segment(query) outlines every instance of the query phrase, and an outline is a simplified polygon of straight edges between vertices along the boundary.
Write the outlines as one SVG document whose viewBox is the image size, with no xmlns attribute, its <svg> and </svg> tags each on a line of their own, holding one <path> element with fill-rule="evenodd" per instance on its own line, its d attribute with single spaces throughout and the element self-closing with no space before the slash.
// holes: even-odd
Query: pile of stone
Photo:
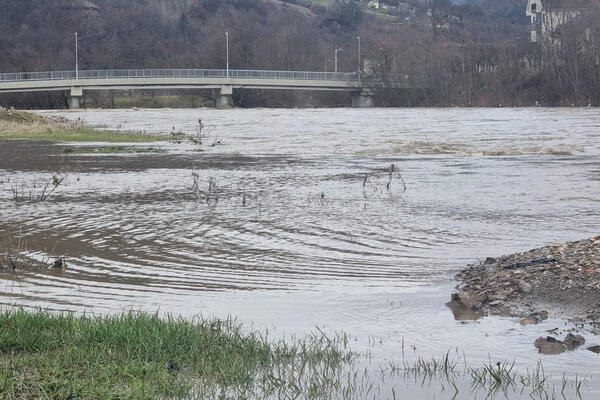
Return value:
<svg viewBox="0 0 600 400">
<path fill-rule="evenodd" d="M 564 340 L 561 341 L 550 336 L 545 337 L 541 337 L 536 340 L 534 344 L 540 353 L 545 354 L 558 354 L 563 352 L 567 350 L 573 350 L 585 343 L 585 340 L 583 336 L 574 334 L 572 333 L 568 333 Z"/>
<path fill-rule="evenodd" d="M 548 308 L 564 316 L 600 320 L 600 236 L 589 239 L 561 244 L 557 243 L 530 251 L 494 258 L 488 258 L 460 272 L 456 277 L 462 283 L 457 286 L 458 291 L 453 294 L 453 302 L 464 308 L 493 314 L 519 315 L 534 320 L 547 318 Z"/>
</svg>

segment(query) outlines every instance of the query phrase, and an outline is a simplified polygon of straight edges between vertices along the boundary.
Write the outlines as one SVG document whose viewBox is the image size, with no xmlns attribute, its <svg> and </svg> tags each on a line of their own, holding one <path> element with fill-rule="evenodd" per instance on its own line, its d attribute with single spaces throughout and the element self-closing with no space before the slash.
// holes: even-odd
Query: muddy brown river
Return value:
<svg viewBox="0 0 600 400">
<path fill-rule="evenodd" d="M 205 124 L 201 145 L 186 143 L 152 144 L 167 151 L 155 154 L 81 155 L 62 153 L 65 146 L 23 141 L 0 142 L 0 232 L 2 243 L 20 238 L 32 258 L 64 256 L 69 264 L 67 270 L 33 270 L 25 273 L 0 275 L 0 304 L 106 314 L 131 309 L 195 316 L 235 317 L 250 328 L 267 329 L 281 336 L 306 334 L 317 326 L 328 332 L 346 331 L 355 350 L 371 353 L 370 364 L 438 357 L 451 350 L 471 364 L 509 360 L 522 370 L 535 368 L 539 360 L 559 386 L 562 375 L 586 377 L 581 392 L 584 398 L 600 398 L 600 355 L 581 349 L 551 356 L 539 355 L 532 342 L 565 322 L 551 318 L 538 325 L 522 326 L 513 318 L 456 319 L 445 303 L 449 300 L 455 271 L 481 258 L 526 250 L 557 241 L 577 240 L 600 234 L 600 113 L 598 109 L 460 109 L 174 110 L 47 112 L 101 128 L 136 130 L 150 133 L 181 132 L 196 136 L 199 118 Z M 60 171 L 65 180 L 46 202 L 14 205 L 9 182 L 29 187 Z M 398 378 L 383 386 L 397 385 L 418 398 L 453 398 L 442 389 Z M 587 344 L 600 344 L 600 337 L 587 333 Z M 474 398 L 467 390 L 455 398 Z M 529 391 L 508 398 L 529 398 Z M 193 189 L 195 171 L 199 190 Z M 390 180 L 390 165 L 396 166 Z"/>
</svg>

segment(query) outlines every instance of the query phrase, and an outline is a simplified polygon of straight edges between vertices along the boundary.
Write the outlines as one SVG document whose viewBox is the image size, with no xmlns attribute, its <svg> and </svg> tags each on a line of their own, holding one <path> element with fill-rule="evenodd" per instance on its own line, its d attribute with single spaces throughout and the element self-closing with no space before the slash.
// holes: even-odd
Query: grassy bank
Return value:
<svg viewBox="0 0 600 400">
<path fill-rule="evenodd" d="M 150 135 L 132 132 L 120 132 L 100 130 L 89 128 L 64 120 L 45 118 L 35 114 L 19 111 L 0 110 L 0 140 L 5 139 L 23 139 L 44 140 L 56 142 L 145 142 L 165 141 L 169 140 L 169 136 L 164 136 Z"/>
<path fill-rule="evenodd" d="M 316 335 L 303 340 L 273 343 L 257 332 L 244 332 L 233 321 L 205 320 L 187 321 L 176 318 L 161 319 L 154 315 L 131 313 L 107 317 L 73 316 L 69 314 L 58 315 L 40 311 L 35 312 L 17 311 L 0 311 L 0 399 L 40 398 L 114 399 L 195 398 L 262 398 L 272 396 L 276 398 L 284 392 L 288 398 L 326 398 L 340 386 L 340 370 L 352 361 L 353 355 L 345 349 L 345 341 L 329 339 L 323 335 Z"/>
</svg>

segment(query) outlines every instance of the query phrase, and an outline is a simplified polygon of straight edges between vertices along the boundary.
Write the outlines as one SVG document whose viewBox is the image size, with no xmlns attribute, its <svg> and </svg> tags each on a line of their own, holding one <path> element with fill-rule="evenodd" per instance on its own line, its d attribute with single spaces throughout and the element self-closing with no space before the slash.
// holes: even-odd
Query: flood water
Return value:
<svg viewBox="0 0 600 400">
<path fill-rule="evenodd" d="M 65 271 L 41 270 L 0 276 L 0 304 L 100 313 L 137 309 L 183 315 L 234 316 L 248 327 L 301 336 L 318 326 L 326 331 L 345 331 L 351 336 L 353 349 L 371 352 L 374 362 L 437 357 L 454 348 L 473 365 L 514 359 L 519 369 L 533 368 L 541 357 L 546 371 L 559 378 L 563 374 L 591 377 L 582 388 L 584 396 L 600 396 L 600 356 L 583 349 L 552 356 L 539 356 L 532 342 L 563 322 L 551 318 L 540 325 L 521 326 L 512 318 L 488 317 L 474 321 L 455 320 L 446 304 L 454 287 L 453 274 L 479 259 L 600 234 L 600 112 L 596 109 L 426 109 L 200 110 L 93 111 L 50 113 L 102 128 L 140 130 L 151 133 L 178 131 L 195 135 L 200 118 L 205 126 L 202 146 L 180 143 L 158 144 L 168 152 L 156 154 L 84 155 L 62 154 L 63 146 L 21 141 L 0 143 L 0 241 L 21 236 L 34 256 L 64 255 L 69 265 Z M 42 180 L 60 171 L 66 179 L 46 202 L 14 206 L 8 182 Z M 200 197 L 193 195 L 193 171 L 197 171 Z M 410 390 L 431 399 L 427 387 Z M 586 344 L 600 344 L 600 337 L 588 335 Z M 391 163 L 400 173 L 389 176 Z"/>
</svg>

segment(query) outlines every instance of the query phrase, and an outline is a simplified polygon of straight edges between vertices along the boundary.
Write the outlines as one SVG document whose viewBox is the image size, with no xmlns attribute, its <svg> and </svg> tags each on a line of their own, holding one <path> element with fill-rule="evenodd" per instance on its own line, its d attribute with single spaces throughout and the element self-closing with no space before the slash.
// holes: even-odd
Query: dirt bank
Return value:
<svg viewBox="0 0 600 400">
<path fill-rule="evenodd" d="M 456 278 L 461 282 L 457 287 L 457 292 L 452 295 L 452 302 L 448 305 L 459 306 L 472 313 L 520 316 L 522 323 L 534 323 L 547 317 L 549 313 L 554 317 L 567 318 L 574 322 L 588 322 L 597 324 L 600 319 L 600 235 L 593 238 L 574 242 L 558 243 L 521 253 L 517 253 L 496 258 L 488 258 L 460 272 Z"/>
</svg>

